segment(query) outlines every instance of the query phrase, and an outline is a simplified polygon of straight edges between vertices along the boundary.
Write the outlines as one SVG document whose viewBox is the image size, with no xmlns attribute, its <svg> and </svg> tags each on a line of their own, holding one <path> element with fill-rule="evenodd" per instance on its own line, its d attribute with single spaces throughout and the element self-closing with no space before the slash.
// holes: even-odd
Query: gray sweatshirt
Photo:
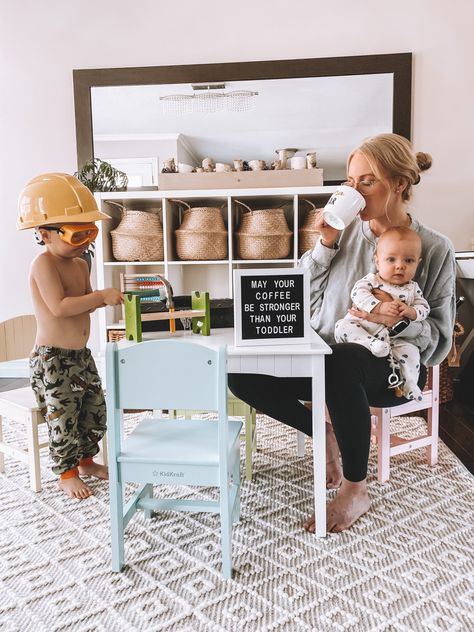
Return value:
<svg viewBox="0 0 474 632">
<path fill-rule="evenodd" d="M 337 320 L 344 317 L 351 305 L 350 292 L 355 282 L 370 272 L 376 272 L 373 258 L 377 239 L 370 229 L 368 223 L 357 218 L 341 233 L 338 249 L 327 248 L 318 242 L 312 251 L 305 252 L 300 261 L 299 267 L 310 270 L 310 280 L 311 325 L 329 345 L 334 343 L 334 326 Z M 454 251 L 451 242 L 441 234 L 412 218 L 411 228 L 419 233 L 422 243 L 422 259 L 419 265 L 414 279 L 419 285 L 430 306 L 430 314 L 426 320 L 419 322 L 412 321 L 403 332 L 403 338 L 408 340 L 420 348 L 421 360 L 427 366 L 438 364 L 446 357 L 451 346 L 455 315 L 455 283 L 456 273 Z"/>
</svg>

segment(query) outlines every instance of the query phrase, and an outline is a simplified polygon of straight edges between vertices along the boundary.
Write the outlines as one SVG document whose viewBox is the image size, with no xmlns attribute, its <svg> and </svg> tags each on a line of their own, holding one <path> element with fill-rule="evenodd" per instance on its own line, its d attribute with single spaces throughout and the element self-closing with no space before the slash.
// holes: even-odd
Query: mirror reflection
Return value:
<svg viewBox="0 0 474 632">
<path fill-rule="evenodd" d="M 211 84 L 174 84 L 96 87 L 91 88 L 94 155 L 127 172 L 130 186 L 157 185 L 156 178 L 165 160 L 169 159 L 199 167 L 205 157 L 211 157 L 216 162 L 233 164 L 234 160 L 264 160 L 268 167 L 278 158 L 276 151 L 282 148 L 296 148 L 296 156 L 316 152 L 318 167 L 324 169 L 324 181 L 339 181 L 345 178 L 345 161 L 350 150 L 368 136 L 393 130 L 393 73 L 276 79 L 221 82 L 218 86 Z"/>
</svg>

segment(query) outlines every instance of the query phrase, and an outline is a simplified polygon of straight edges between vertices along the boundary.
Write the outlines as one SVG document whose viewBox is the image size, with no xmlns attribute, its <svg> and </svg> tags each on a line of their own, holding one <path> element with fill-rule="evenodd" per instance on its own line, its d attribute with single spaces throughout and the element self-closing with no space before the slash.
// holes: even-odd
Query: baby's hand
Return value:
<svg viewBox="0 0 474 632">
<path fill-rule="evenodd" d="M 412 321 L 416 320 L 417 316 L 417 312 L 416 312 L 415 308 L 406 305 L 402 303 L 403 307 L 400 312 L 400 315 L 407 318 Z"/>
<path fill-rule="evenodd" d="M 384 315 L 393 316 L 400 316 L 400 302 L 392 300 L 389 302 L 385 302 L 379 303 L 377 313 Z"/>
<path fill-rule="evenodd" d="M 103 301 L 104 305 L 121 305 L 124 301 L 123 294 L 115 288 L 107 288 L 100 291 Z"/>
</svg>

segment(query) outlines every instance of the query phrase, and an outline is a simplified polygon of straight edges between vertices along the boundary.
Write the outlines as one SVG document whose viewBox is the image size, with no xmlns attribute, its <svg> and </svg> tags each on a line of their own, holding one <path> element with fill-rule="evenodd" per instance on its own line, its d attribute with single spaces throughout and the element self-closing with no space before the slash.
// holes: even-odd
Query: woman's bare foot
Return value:
<svg viewBox="0 0 474 632">
<path fill-rule="evenodd" d="M 368 494 L 366 480 L 354 483 L 343 479 L 342 485 L 337 495 L 329 504 L 327 508 L 327 531 L 340 532 L 352 526 L 359 518 L 369 510 L 371 503 Z"/>
<path fill-rule="evenodd" d="M 370 507 L 370 500 L 367 490 L 366 480 L 355 483 L 343 479 L 342 485 L 337 495 L 329 504 L 327 508 L 327 531 L 332 532 L 340 532 L 352 526 Z M 311 533 L 315 533 L 315 519 L 314 514 L 303 524 L 304 529 Z"/>
<path fill-rule="evenodd" d="M 58 484 L 59 489 L 71 498 L 84 499 L 90 496 L 94 493 L 92 489 L 82 481 L 82 479 L 78 476 L 68 478 L 64 479 L 59 479 Z"/>
<path fill-rule="evenodd" d="M 86 465 L 79 465 L 78 468 L 80 474 L 84 476 L 91 476 L 102 479 L 107 480 L 109 478 L 108 474 L 108 470 L 107 466 L 93 462 Z"/>
<path fill-rule="evenodd" d="M 329 489 L 337 489 L 341 484 L 343 476 L 339 453 L 339 448 L 331 424 L 326 422 L 326 487 Z"/>
</svg>

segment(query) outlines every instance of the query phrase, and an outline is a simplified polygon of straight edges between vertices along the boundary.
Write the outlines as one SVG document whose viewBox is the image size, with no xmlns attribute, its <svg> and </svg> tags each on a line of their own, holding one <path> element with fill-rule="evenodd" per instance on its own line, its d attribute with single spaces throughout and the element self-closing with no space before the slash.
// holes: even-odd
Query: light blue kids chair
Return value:
<svg viewBox="0 0 474 632">
<path fill-rule="evenodd" d="M 124 530 L 137 509 L 143 509 L 146 517 L 151 518 L 153 511 L 166 510 L 219 513 L 221 522 L 222 574 L 226 579 L 232 576 L 231 538 L 233 522 L 239 521 L 240 507 L 240 459 L 239 438 L 242 422 L 227 419 L 227 406 L 226 350 L 224 346 L 214 350 L 197 343 L 177 340 L 161 340 L 138 343 L 108 343 L 106 357 L 107 411 L 112 545 L 112 570 L 121 571 L 124 561 Z M 122 417 L 124 409 L 179 409 L 217 410 L 218 420 L 191 419 L 171 420 L 158 417 L 142 419 L 128 436 L 124 437 Z M 219 501 L 153 498 L 153 486 L 187 485 L 219 488 Z M 125 485 L 128 481 L 139 485 L 129 501 L 124 503 Z"/>
</svg>

